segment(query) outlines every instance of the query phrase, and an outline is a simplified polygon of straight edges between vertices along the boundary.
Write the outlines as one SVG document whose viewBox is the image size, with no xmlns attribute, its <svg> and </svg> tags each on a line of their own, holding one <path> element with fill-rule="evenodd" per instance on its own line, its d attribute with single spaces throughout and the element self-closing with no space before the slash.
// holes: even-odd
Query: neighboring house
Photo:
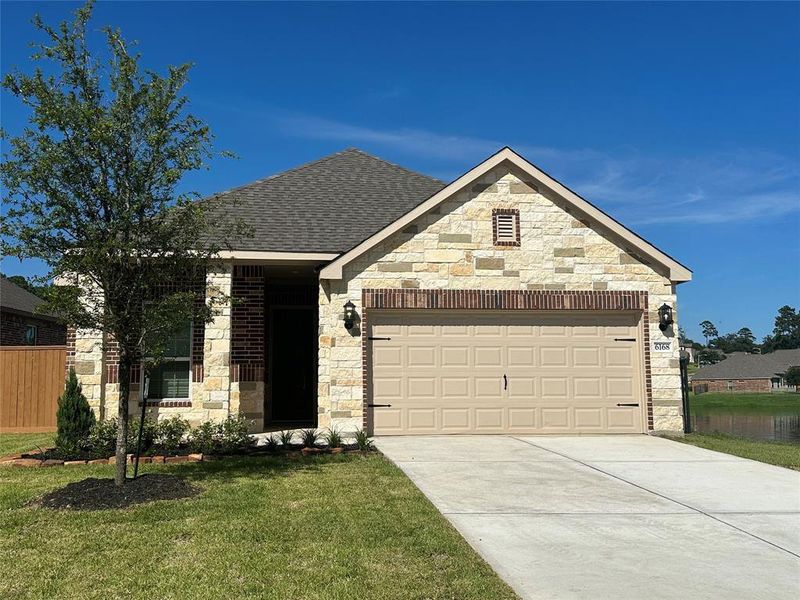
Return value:
<svg viewBox="0 0 800 600">
<path fill-rule="evenodd" d="M 175 341 L 171 359 L 149 380 L 147 402 L 159 416 L 180 414 L 194 422 L 238 413 L 254 420 L 256 430 L 303 426 L 363 428 L 374 434 L 480 433 L 629 433 L 682 429 L 677 322 L 661 332 L 657 310 L 664 304 L 675 309 L 677 284 L 690 280 L 692 272 L 506 147 L 448 185 L 351 148 L 214 197 L 214 219 L 222 223 L 233 212 L 253 226 L 256 235 L 233 250 L 220 253 L 225 266 L 207 275 L 206 290 L 220 289 L 237 300 L 209 325 L 187 328 Z M 114 349 L 103 355 L 101 336 L 91 331 L 76 331 L 73 361 L 91 405 L 102 417 L 115 415 L 118 390 Z M 136 409 L 144 387 L 135 372 L 131 411 Z"/>
<path fill-rule="evenodd" d="M 0 346 L 19 346 L 26 345 L 35 346 L 64 345 L 66 341 L 66 327 L 50 314 L 36 312 L 37 307 L 44 303 L 42 299 L 13 283 L 4 277 L 0 276 Z"/>
<path fill-rule="evenodd" d="M 800 349 L 790 349 L 788 350 L 779 350 L 766 354 L 733 353 L 721 362 L 700 368 L 692 377 L 692 388 L 712 392 L 729 391 L 768 392 L 773 390 L 790 389 L 783 378 L 790 366 L 800 366 Z"/>
</svg>

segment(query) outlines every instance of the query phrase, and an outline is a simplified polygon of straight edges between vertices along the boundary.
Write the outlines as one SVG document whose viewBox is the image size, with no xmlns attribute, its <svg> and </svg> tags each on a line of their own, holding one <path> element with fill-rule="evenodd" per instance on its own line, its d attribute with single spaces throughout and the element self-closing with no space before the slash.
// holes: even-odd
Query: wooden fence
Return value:
<svg viewBox="0 0 800 600">
<path fill-rule="evenodd" d="M 56 430 L 56 421 L 57 401 L 64 388 L 66 351 L 65 346 L 0 346 L 0 432 L 44 432 Z"/>
</svg>

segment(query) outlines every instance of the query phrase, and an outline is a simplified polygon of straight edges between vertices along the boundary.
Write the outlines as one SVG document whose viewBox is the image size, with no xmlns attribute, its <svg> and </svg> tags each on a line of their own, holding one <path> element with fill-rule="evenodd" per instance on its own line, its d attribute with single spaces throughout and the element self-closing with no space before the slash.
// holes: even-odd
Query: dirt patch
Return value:
<svg viewBox="0 0 800 600">
<path fill-rule="evenodd" d="M 100 510 L 124 508 L 132 505 L 161 500 L 169 500 L 192 497 L 200 493 L 200 489 L 188 483 L 183 479 L 174 475 L 164 474 L 147 474 L 126 482 L 124 486 L 116 487 L 113 479 L 89 478 L 68 484 L 64 487 L 48 493 L 32 503 L 33 505 L 56 510 Z"/>
</svg>

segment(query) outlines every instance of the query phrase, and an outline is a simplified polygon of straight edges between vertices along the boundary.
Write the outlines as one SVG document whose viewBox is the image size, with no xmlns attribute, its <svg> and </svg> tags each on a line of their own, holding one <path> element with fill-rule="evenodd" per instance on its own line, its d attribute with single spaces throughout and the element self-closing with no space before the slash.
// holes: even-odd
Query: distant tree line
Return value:
<svg viewBox="0 0 800 600">
<path fill-rule="evenodd" d="M 700 351 L 699 362 L 706 364 L 717 362 L 722 358 L 721 354 L 730 354 L 735 352 L 760 353 L 770 353 L 780 349 L 793 349 L 800 348 L 800 313 L 793 307 L 786 305 L 778 310 L 772 334 L 765 336 L 761 344 L 757 343 L 751 328 L 744 327 L 736 332 L 721 335 L 713 322 L 706 320 L 700 323 L 702 334 L 706 341 L 706 348 Z M 685 337 L 681 330 L 681 342 L 686 343 L 693 343 Z"/>
</svg>

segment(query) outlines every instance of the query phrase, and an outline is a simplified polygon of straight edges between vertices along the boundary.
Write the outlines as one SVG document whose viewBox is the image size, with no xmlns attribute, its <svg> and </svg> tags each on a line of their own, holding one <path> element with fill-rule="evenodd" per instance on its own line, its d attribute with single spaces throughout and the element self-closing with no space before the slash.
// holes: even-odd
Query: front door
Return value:
<svg viewBox="0 0 800 600">
<path fill-rule="evenodd" d="M 271 364 L 270 375 L 272 383 L 271 389 L 272 421 L 314 423 L 316 416 L 315 402 L 317 382 L 316 377 L 316 346 L 317 318 L 314 308 L 272 308 L 270 335 Z"/>
</svg>

